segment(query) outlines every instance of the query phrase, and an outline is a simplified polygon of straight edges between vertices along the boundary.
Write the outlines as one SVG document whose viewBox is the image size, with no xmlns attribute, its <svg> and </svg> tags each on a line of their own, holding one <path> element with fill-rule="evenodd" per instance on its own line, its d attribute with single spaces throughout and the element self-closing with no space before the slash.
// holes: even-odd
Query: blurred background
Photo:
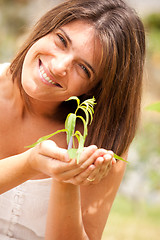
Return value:
<svg viewBox="0 0 160 240">
<path fill-rule="evenodd" d="M 130 163 L 127 167 L 126 173 L 112 208 L 103 236 L 103 240 L 158 240 L 160 235 L 160 113 L 152 112 L 144 109 L 149 104 L 160 100 L 160 0 L 126 0 L 130 6 L 134 7 L 140 16 L 144 23 L 146 31 L 147 49 L 144 77 L 144 88 L 142 106 L 142 110 L 141 123 L 136 136 L 131 146 L 128 159 Z M 41 15 L 53 6 L 62 1 L 58 0 L 0 0 L 0 63 L 11 61 L 17 50 L 21 45 L 25 39 L 29 30 Z"/>
</svg>

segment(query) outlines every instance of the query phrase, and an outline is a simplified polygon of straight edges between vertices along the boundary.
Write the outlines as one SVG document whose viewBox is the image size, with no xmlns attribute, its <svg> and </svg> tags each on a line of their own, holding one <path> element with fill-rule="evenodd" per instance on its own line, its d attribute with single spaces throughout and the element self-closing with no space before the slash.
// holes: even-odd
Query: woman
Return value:
<svg viewBox="0 0 160 240">
<path fill-rule="evenodd" d="M 134 11 L 121 0 L 70 0 L 61 4 L 45 14 L 39 21 L 19 53 L 9 66 L 1 66 L 0 88 L 1 94 L 1 100 L 0 109 L 2 113 L 0 119 L 0 144 L 1 148 L 0 155 L 0 187 L 2 195 L 0 197 L 0 227 L 1 239 L 7 239 L 11 237 L 15 239 L 88 239 L 100 239 L 116 194 L 124 174 L 126 164 L 122 161 L 115 162 L 112 150 L 127 160 L 128 148 L 135 134 L 139 115 L 145 46 L 144 30 L 142 23 Z M 55 135 L 51 140 L 45 141 L 31 149 L 27 150 L 23 147 L 33 143 L 40 137 L 51 133 L 64 127 L 64 121 L 68 113 L 74 109 L 72 101 L 64 102 L 71 96 L 77 96 L 82 100 L 95 96 L 97 102 L 93 122 L 89 129 L 85 148 L 80 157 L 78 165 L 75 159 L 68 158 L 65 134 Z M 83 127 L 79 122 L 76 127 L 83 132 Z"/>
</svg>

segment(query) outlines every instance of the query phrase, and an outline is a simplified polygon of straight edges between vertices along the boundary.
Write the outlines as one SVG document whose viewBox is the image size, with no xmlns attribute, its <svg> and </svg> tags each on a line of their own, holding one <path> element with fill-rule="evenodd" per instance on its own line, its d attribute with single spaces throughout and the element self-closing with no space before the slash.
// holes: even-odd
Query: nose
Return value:
<svg viewBox="0 0 160 240">
<path fill-rule="evenodd" d="M 52 59 L 52 71 L 54 75 L 61 76 L 65 76 L 67 74 L 68 70 L 70 70 L 72 63 L 72 56 L 70 55 L 65 54 L 67 55 L 65 55 L 61 54 L 63 55 L 58 55 L 58 56 Z"/>
</svg>

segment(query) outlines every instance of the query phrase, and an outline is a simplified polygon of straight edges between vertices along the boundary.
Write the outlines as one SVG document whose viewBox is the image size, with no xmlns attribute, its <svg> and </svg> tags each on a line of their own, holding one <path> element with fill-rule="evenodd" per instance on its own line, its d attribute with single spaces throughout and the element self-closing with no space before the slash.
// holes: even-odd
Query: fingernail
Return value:
<svg viewBox="0 0 160 240">
<path fill-rule="evenodd" d="M 98 159 L 99 163 L 103 163 L 104 162 L 104 158 L 102 157 Z"/>
<path fill-rule="evenodd" d="M 114 157 L 112 160 L 112 164 L 113 166 L 116 162 L 116 159 Z"/>
<path fill-rule="evenodd" d="M 110 154 L 106 154 L 105 157 L 109 160 L 112 158 Z"/>
<path fill-rule="evenodd" d="M 65 161 L 67 161 L 67 162 L 71 160 L 68 153 L 67 155 L 66 153 L 65 157 Z"/>
</svg>

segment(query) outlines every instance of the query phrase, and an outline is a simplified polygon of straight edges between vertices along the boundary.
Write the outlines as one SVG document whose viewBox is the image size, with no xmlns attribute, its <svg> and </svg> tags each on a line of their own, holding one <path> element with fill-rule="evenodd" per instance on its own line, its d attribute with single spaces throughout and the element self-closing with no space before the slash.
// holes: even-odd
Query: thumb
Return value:
<svg viewBox="0 0 160 240">
<path fill-rule="evenodd" d="M 64 162 L 68 162 L 69 161 L 69 157 L 66 149 L 58 147 L 56 143 L 54 141 L 50 140 L 46 140 L 44 141 L 39 144 L 39 148 L 40 154 L 44 155 L 48 157 L 56 159 Z"/>
</svg>

